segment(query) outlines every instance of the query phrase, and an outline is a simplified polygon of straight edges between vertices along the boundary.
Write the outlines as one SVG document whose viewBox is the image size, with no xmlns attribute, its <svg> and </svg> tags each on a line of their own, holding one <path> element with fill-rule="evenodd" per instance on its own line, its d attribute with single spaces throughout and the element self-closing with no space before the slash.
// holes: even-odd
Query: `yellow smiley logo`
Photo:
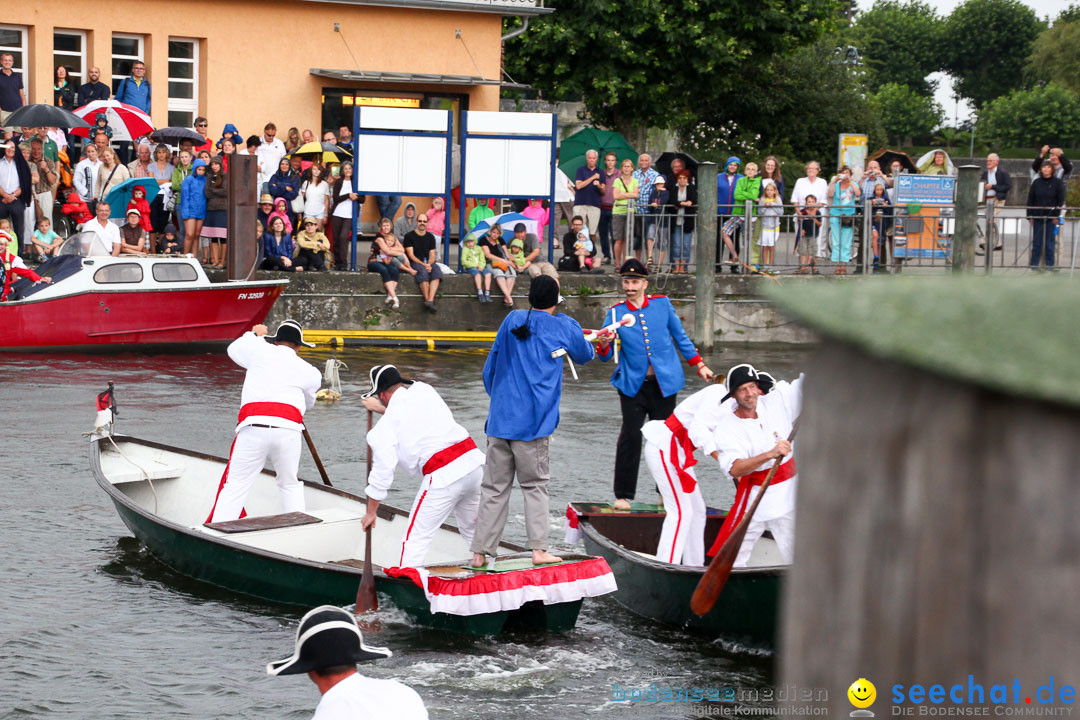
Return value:
<svg viewBox="0 0 1080 720">
<path fill-rule="evenodd" d="M 876 699 L 876 688 L 872 683 L 864 678 L 860 678 L 849 687 L 847 693 L 849 700 L 854 707 L 862 709 L 870 707 Z"/>
</svg>

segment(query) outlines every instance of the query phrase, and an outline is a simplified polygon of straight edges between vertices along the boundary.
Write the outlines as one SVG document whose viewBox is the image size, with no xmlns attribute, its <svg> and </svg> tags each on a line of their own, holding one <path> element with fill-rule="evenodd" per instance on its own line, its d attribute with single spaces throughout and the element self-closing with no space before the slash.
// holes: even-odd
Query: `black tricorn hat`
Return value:
<svg viewBox="0 0 1080 720">
<path fill-rule="evenodd" d="M 623 277 L 647 278 L 649 274 L 647 267 L 641 261 L 634 258 L 630 258 L 623 263 L 620 267 L 618 273 Z"/>
<path fill-rule="evenodd" d="M 762 394 L 767 394 L 775 387 L 776 381 L 772 375 L 764 371 L 758 371 L 758 384 Z"/>
<path fill-rule="evenodd" d="M 287 342 L 308 347 L 315 347 L 314 343 L 305 342 L 303 338 L 303 329 L 299 322 L 292 320 L 286 320 L 279 325 L 274 336 L 265 336 L 266 340 L 277 342 Z"/>
<path fill-rule="evenodd" d="M 733 396 L 736 391 L 743 385 L 750 382 L 759 383 L 760 388 L 759 375 L 753 366 L 747 363 L 743 363 L 732 367 L 728 372 L 725 379 L 725 388 L 728 392 L 721 401 L 722 402 Z"/>
<path fill-rule="evenodd" d="M 392 657 L 390 649 L 365 646 L 362 635 L 352 614 L 340 608 L 327 605 L 312 609 L 302 618 L 297 628 L 294 651 L 291 657 L 267 664 L 267 674 L 272 675 L 290 675 L 343 665 L 353 665 L 357 662 Z"/>
<path fill-rule="evenodd" d="M 361 395 L 362 399 L 374 396 L 400 383 L 410 385 L 414 382 L 403 378 L 395 366 L 387 364 L 373 366 L 369 372 L 369 377 L 371 384 L 371 389 L 367 392 Z"/>
</svg>

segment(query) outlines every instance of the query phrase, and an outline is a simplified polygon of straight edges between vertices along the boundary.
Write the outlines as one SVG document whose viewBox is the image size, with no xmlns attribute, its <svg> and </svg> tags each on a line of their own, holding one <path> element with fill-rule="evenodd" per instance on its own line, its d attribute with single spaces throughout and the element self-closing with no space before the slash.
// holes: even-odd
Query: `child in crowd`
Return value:
<svg viewBox="0 0 1080 720">
<path fill-rule="evenodd" d="M 574 254 L 577 258 L 579 263 L 579 268 L 583 271 L 592 268 L 593 261 L 592 254 L 594 249 L 594 245 L 587 232 L 583 229 L 578 234 L 574 244 Z"/>
<path fill-rule="evenodd" d="M 528 202 L 528 207 L 522 211 L 522 215 L 536 221 L 537 223 L 536 236 L 541 244 L 545 238 L 546 227 L 549 217 L 549 210 L 543 208 L 541 199 L 530 199 Z M 555 247 L 558 247 L 557 238 Z"/>
<path fill-rule="evenodd" d="M 95 116 L 95 124 L 90 130 L 88 136 L 91 142 L 100 133 L 104 133 L 106 137 L 111 140 L 113 136 L 113 132 L 111 128 L 108 124 L 108 117 L 107 113 L 97 113 Z"/>
<path fill-rule="evenodd" d="M 0 229 L 7 234 L 10 238 L 8 245 L 8 252 L 13 255 L 17 255 L 19 251 L 19 240 L 12 227 L 11 221 L 7 218 L 0 219 Z"/>
<path fill-rule="evenodd" d="M 525 263 L 524 244 L 522 240 L 516 238 L 509 243 L 509 252 L 510 258 L 518 268 L 522 267 Z"/>
<path fill-rule="evenodd" d="M 761 259 L 763 265 L 768 266 L 773 264 L 775 260 L 775 247 L 780 231 L 780 222 L 783 211 L 783 206 L 776 183 L 770 179 L 764 179 L 762 185 L 762 194 L 759 200 L 761 223 L 760 245 L 762 250 Z"/>
<path fill-rule="evenodd" d="M 160 251 L 164 254 L 169 255 L 180 254 L 182 250 L 179 240 L 176 226 L 169 222 L 164 228 L 164 232 L 160 241 Z M 261 224 L 259 224 L 258 236 L 261 237 L 263 232 Z"/>
<path fill-rule="evenodd" d="M 442 197 L 437 197 L 433 199 L 431 207 L 425 214 L 428 219 L 427 227 L 427 231 L 435 235 L 436 247 L 438 247 L 445 232 L 445 223 L 446 213 L 444 207 L 444 201 Z"/>
<path fill-rule="evenodd" d="M 812 259 L 813 249 L 817 247 L 823 220 L 819 214 L 820 205 L 815 195 L 807 195 L 804 200 L 804 206 L 799 211 L 800 221 L 800 237 L 798 241 L 802 246 L 799 255 L 803 258 L 811 258 L 800 266 L 796 274 L 805 274 L 809 272 L 818 273 Z"/>
<path fill-rule="evenodd" d="M 492 281 L 492 271 L 487 265 L 487 261 L 481 248 L 477 246 L 476 238 L 470 235 L 466 237 L 464 246 L 461 251 L 460 261 L 462 266 L 473 278 L 476 288 L 479 302 L 491 302 L 490 295 L 490 289 Z"/>
<path fill-rule="evenodd" d="M 70 217 L 76 229 L 81 229 L 81 225 L 93 219 L 93 217 L 86 202 L 78 195 L 77 191 L 73 189 L 66 194 L 66 201 L 62 206 L 61 211 L 66 215 Z"/>
<path fill-rule="evenodd" d="M 733 196 L 735 202 L 732 208 L 732 216 L 722 225 L 721 234 L 736 271 L 741 263 L 736 247 L 736 242 L 746 221 L 744 204 L 746 200 L 757 201 L 760 194 L 761 178 L 757 177 L 758 173 L 758 167 L 756 163 L 748 162 L 745 168 L 745 176 L 738 178 Z"/>
<path fill-rule="evenodd" d="M 37 229 L 33 234 L 32 241 L 38 262 L 44 263 L 50 256 L 55 255 L 61 247 L 63 241 L 51 228 L 51 222 L 49 218 L 45 217 L 38 220 Z"/>
<path fill-rule="evenodd" d="M 146 244 L 146 237 L 145 232 L 141 226 L 141 213 L 135 208 L 128 210 L 126 218 L 128 222 L 120 228 L 121 240 L 121 247 L 120 252 L 124 254 L 145 254 L 144 248 Z"/>
<path fill-rule="evenodd" d="M 132 189 L 132 197 L 127 206 L 128 211 L 135 209 L 140 213 L 140 226 L 147 232 L 153 232 L 150 216 L 150 206 L 146 198 L 145 187 L 137 186 Z"/>
<path fill-rule="evenodd" d="M 871 198 L 872 212 L 872 230 L 874 253 L 874 272 L 880 271 L 880 256 L 889 231 L 891 227 L 892 205 L 883 184 L 876 184 L 873 189 L 873 194 Z"/>
</svg>

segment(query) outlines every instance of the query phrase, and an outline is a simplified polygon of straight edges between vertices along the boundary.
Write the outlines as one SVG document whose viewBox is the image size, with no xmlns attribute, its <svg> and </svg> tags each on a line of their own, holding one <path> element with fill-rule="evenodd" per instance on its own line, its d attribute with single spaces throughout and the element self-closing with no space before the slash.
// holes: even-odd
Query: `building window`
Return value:
<svg viewBox="0 0 1080 720">
<path fill-rule="evenodd" d="M 194 39 L 169 38 L 168 90 L 168 126 L 192 127 L 194 119 L 198 114 L 198 82 L 199 74 L 198 51 L 198 41 Z"/>
<path fill-rule="evenodd" d="M 53 70 L 61 65 L 67 66 L 69 77 L 69 83 L 76 88 L 83 83 L 86 71 L 85 64 L 86 36 L 85 31 L 77 30 L 55 30 L 54 35 L 54 55 Z"/>
<path fill-rule="evenodd" d="M 13 71 L 23 73 L 24 87 L 27 85 L 25 71 L 27 52 L 27 35 L 26 28 L 20 26 L 0 25 L 0 53 L 11 53 L 13 57 Z"/>
<path fill-rule="evenodd" d="M 136 35 L 112 34 L 112 93 L 114 98 L 123 79 L 131 76 L 133 64 L 137 61 L 143 61 L 144 45 L 144 36 Z"/>
</svg>

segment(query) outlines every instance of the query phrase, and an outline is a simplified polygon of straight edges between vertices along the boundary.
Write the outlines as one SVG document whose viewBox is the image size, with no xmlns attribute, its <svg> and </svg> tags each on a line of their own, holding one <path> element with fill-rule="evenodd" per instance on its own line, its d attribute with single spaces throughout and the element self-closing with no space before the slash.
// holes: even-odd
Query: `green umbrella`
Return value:
<svg viewBox="0 0 1080 720">
<path fill-rule="evenodd" d="M 586 128 L 562 140 L 559 150 L 559 168 L 572 179 L 577 169 L 584 166 L 586 162 L 585 153 L 591 149 L 599 153 L 598 167 L 604 168 L 604 154 L 609 151 L 616 153 L 617 159 L 616 168 L 626 158 L 637 164 L 638 153 L 619 133 L 591 128 Z"/>
</svg>

